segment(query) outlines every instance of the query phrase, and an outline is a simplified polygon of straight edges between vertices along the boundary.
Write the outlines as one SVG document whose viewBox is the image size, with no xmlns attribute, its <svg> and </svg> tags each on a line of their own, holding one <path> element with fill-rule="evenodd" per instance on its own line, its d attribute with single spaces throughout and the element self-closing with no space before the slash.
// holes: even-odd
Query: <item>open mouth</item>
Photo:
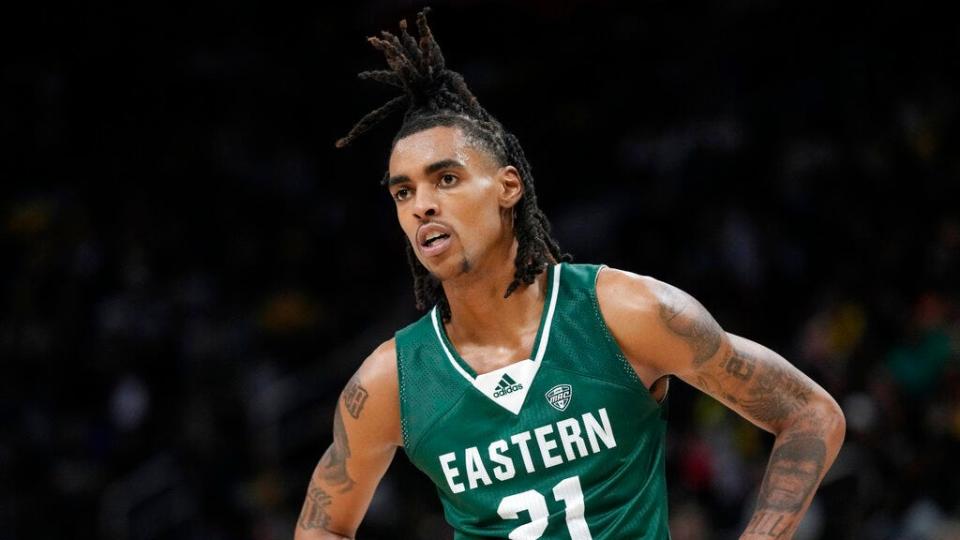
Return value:
<svg viewBox="0 0 960 540">
<path fill-rule="evenodd" d="M 417 233 L 418 248 L 422 256 L 431 257 L 436 257 L 447 251 L 451 244 L 452 240 L 452 230 L 444 224 L 432 222 L 422 225 Z"/>
<path fill-rule="evenodd" d="M 438 233 L 440 234 L 435 234 L 428 237 L 422 244 L 425 247 L 429 247 L 434 243 L 443 239 L 449 238 L 449 235 L 444 233 Z"/>
</svg>

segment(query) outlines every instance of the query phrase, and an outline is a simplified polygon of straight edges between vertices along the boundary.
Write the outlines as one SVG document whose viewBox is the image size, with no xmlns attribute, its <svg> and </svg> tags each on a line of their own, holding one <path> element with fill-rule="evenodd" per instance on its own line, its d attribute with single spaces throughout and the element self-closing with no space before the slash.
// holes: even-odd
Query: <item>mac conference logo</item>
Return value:
<svg viewBox="0 0 960 540">
<path fill-rule="evenodd" d="M 550 405 L 559 411 L 564 411 L 568 406 L 572 398 L 572 388 L 570 384 L 559 384 L 550 389 L 545 395 L 547 400 Z"/>
</svg>

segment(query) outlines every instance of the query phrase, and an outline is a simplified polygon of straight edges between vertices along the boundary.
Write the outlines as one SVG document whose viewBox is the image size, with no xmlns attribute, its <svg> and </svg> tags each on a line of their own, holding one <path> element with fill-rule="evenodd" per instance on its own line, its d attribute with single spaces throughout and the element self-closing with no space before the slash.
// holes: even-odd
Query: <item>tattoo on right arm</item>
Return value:
<svg viewBox="0 0 960 540">
<path fill-rule="evenodd" d="M 339 487 L 339 493 L 344 493 L 352 489 L 355 482 L 350 476 L 347 467 L 347 460 L 351 454 L 348 437 L 338 403 L 335 409 L 333 427 L 333 441 L 321 459 L 316 473 L 326 484 Z M 341 396 L 345 408 L 354 419 L 359 417 L 368 396 L 367 390 L 362 386 L 359 377 L 353 376 Z"/>
<path fill-rule="evenodd" d="M 326 484 L 339 487 L 339 493 L 344 493 L 352 489 L 355 482 L 349 475 L 346 462 L 351 454 L 348 438 L 338 403 L 334 416 L 334 433 L 333 442 L 324 454 L 315 472 Z"/>
<path fill-rule="evenodd" d="M 331 519 L 327 512 L 326 507 L 332 502 L 332 497 L 322 489 L 315 487 L 311 484 L 308 494 L 303 506 L 298 522 L 299 527 L 306 530 L 313 529 L 325 529 Z"/>
<path fill-rule="evenodd" d="M 359 418 L 361 412 L 368 396 L 368 391 L 360 384 L 360 380 L 356 375 L 351 378 L 343 392 L 343 401 L 346 408 L 350 415 L 354 418 Z"/>
<path fill-rule="evenodd" d="M 333 496 L 319 485 L 337 487 L 337 493 L 348 493 L 354 486 L 356 481 L 348 474 L 347 461 L 351 454 L 349 440 L 341 411 L 340 400 L 342 399 L 344 407 L 353 419 L 359 418 L 369 394 L 362 385 L 360 379 L 355 375 L 349 382 L 335 405 L 333 420 L 333 440 L 316 466 L 297 525 L 302 529 L 326 529 L 331 519 L 327 509 L 333 502 Z"/>
</svg>

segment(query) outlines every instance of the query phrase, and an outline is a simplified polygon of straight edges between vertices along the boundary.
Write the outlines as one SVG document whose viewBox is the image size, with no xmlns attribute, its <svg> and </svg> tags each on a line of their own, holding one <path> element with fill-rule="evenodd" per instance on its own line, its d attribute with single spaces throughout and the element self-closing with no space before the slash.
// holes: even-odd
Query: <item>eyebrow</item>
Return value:
<svg viewBox="0 0 960 540">
<path fill-rule="evenodd" d="M 447 158 L 427 165 L 424 169 L 424 174 L 429 175 L 440 170 L 453 168 L 466 169 L 465 165 L 461 162 L 455 159 Z M 381 183 L 388 187 L 401 183 L 409 182 L 411 181 L 409 177 L 405 175 L 399 175 L 391 177 L 390 178 L 386 172 L 384 179 Z"/>
</svg>

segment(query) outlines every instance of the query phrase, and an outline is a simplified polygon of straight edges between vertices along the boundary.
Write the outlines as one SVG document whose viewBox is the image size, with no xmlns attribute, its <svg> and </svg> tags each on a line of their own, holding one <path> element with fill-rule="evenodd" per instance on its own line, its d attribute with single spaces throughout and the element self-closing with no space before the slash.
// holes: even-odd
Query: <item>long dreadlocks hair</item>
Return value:
<svg viewBox="0 0 960 540">
<path fill-rule="evenodd" d="M 518 242 L 514 278 L 505 291 L 504 298 L 509 297 L 521 284 L 530 285 L 551 262 L 570 261 L 572 257 L 561 252 L 557 242 L 550 234 L 551 229 L 547 216 L 538 208 L 531 168 L 517 139 L 480 105 L 459 73 L 446 68 L 445 60 L 426 19 L 429 7 L 417 14 L 419 41 L 408 33 L 406 20 L 400 20 L 400 36 L 383 30 L 380 37 L 371 37 L 367 40 L 385 56 L 389 69 L 360 72 L 358 77 L 383 83 L 401 89 L 403 93 L 370 112 L 357 122 L 347 135 L 336 142 L 337 148 L 342 148 L 398 110 L 405 107 L 402 126 L 394 138 L 393 145 L 401 138 L 436 126 L 459 127 L 471 143 L 483 148 L 502 166 L 511 165 L 517 169 L 522 180 L 524 192 L 515 209 L 514 231 Z M 406 252 L 414 279 L 415 298 L 418 309 L 424 310 L 436 304 L 445 322 L 450 320 L 450 308 L 440 283 L 417 259 L 412 245 L 407 239 Z"/>
</svg>

